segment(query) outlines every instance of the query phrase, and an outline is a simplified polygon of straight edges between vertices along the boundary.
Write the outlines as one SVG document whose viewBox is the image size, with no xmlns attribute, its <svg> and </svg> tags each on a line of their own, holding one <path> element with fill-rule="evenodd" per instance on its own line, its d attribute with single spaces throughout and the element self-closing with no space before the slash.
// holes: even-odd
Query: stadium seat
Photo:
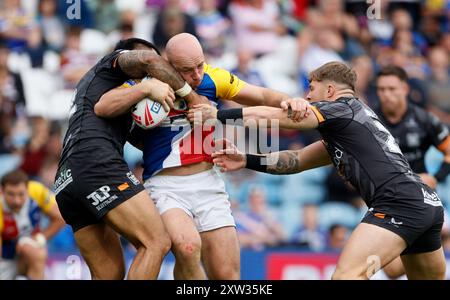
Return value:
<svg viewBox="0 0 450 300">
<path fill-rule="evenodd" d="M 274 53 L 268 54 L 259 59 L 254 61 L 253 66 L 261 75 L 269 88 L 270 88 L 284 92 L 292 96 L 296 96 L 302 93 L 302 89 L 300 89 L 295 79 L 292 79 L 296 76 L 297 70 L 297 61 L 286 61 L 286 57 L 296 57 L 297 49 L 296 41 L 291 37 L 286 37 L 284 38 L 280 38 L 280 45 Z"/>
<path fill-rule="evenodd" d="M 290 237 L 302 222 L 301 217 L 301 206 L 295 203 L 291 202 L 285 202 L 287 203 L 282 203 L 282 204 L 279 209 L 279 219 L 283 226 L 288 237 L 289 236 Z"/>
<path fill-rule="evenodd" d="M 287 57 L 291 58 L 295 58 L 298 52 L 296 40 L 290 36 L 285 36 L 287 37 L 280 38 L 279 45 L 275 52 L 266 55 L 261 58 L 255 62 L 255 68 L 260 69 L 263 71 L 267 71 L 267 74 L 281 75 L 289 77 L 295 75 L 297 71 L 297 61 L 286 61 Z"/>
<path fill-rule="evenodd" d="M 80 48 L 82 52 L 86 54 L 93 55 L 101 56 L 108 52 L 110 46 L 107 38 L 105 34 L 100 31 L 91 29 L 86 29 L 82 31 L 80 41 Z"/>
<path fill-rule="evenodd" d="M 340 224 L 352 228 L 356 226 L 360 220 L 359 219 L 359 214 L 355 208 L 348 204 L 343 203 L 339 202 L 329 202 L 321 205 L 319 209 L 319 222 L 320 226 L 324 228 L 328 228 L 334 224 Z"/>
<path fill-rule="evenodd" d="M 51 120 L 66 120 L 69 116 L 70 108 L 74 94 L 74 90 L 56 90 L 51 96 L 48 100 L 47 118 Z"/>
<path fill-rule="evenodd" d="M 135 0 L 131 1 L 127 0 L 114 0 L 115 4 L 118 10 L 121 11 L 127 10 L 131 10 L 136 13 L 141 13 L 145 11 L 146 4 L 146 0 Z"/>
<path fill-rule="evenodd" d="M 12 52 L 9 56 L 7 64 L 8 64 L 8 67 L 12 72 L 19 73 L 23 71 L 31 68 L 31 60 L 30 58 L 27 54 L 23 53 Z"/>
<path fill-rule="evenodd" d="M 67 224 L 63 229 L 56 234 L 53 238 L 49 240 L 48 244 L 48 248 L 49 252 L 60 252 L 64 253 L 72 251 L 76 248 L 76 244 L 71 227 Z"/>
<path fill-rule="evenodd" d="M 246 197 L 248 194 L 248 183 L 237 182 L 232 180 L 231 181 L 231 176 L 224 176 L 226 190 L 229 195 L 229 198 L 238 201 L 240 206 L 242 207 L 246 207 L 246 202 L 247 198 Z"/>
<path fill-rule="evenodd" d="M 256 176 L 255 181 L 262 183 L 264 185 L 268 184 L 269 185 L 278 185 L 283 183 L 285 178 L 285 176 L 279 176 L 270 174 L 262 173 L 257 173 Z"/>
<path fill-rule="evenodd" d="M 7 154 L 1 154 L 0 157 L 0 178 L 1 178 L 7 173 L 15 169 L 19 166 L 21 162 L 21 158 L 19 155 Z"/>
<path fill-rule="evenodd" d="M 142 151 L 134 147 L 130 144 L 127 142 L 124 147 L 124 158 L 130 168 L 134 168 L 143 158 Z"/>
<path fill-rule="evenodd" d="M 216 59 L 214 58 L 210 58 L 208 59 L 208 63 L 213 66 L 223 68 L 227 70 L 231 70 L 237 67 L 238 62 L 237 55 L 233 52 L 225 52 L 221 57 Z"/>
<path fill-rule="evenodd" d="M 284 180 L 280 190 L 280 195 L 283 202 L 294 202 L 300 205 L 307 203 L 320 203 L 324 199 L 326 191 L 323 184 L 327 173 L 328 168 L 319 168 L 296 174 L 283 176 Z"/>
<path fill-rule="evenodd" d="M 139 15 L 137 18 L 133 27 L 134 29 L 134 36 L 138 38 L 147 39 L 149 38 L 147 37 L 152 37 L 153 35 L 154 24 L 156 23 L 157 14 L 153 11 L 149 11 L 149 14 Z"/>
<path fill-rule="evenodd" d="M 60 72 L 61 64 L 61 58 L 59 54 L 53 51 L 46 51 L 44 55 L 43 68 L 47 71 L 53 74 Z"/>
<path fill-rule="evenodd" d="M 443 160 L 443 154 L 438 150 L 434 147 L 431 147 L 427 152 L 425 156 L 425 162 L 427 170 L 432 174 L 435 174 L 438 170 Z"/>
<path fill-rule="evenodd" d="M 21 72 L 22 79 L 24 86 L 24 90 L 26 101 L 26 111 L 29 116 L 42 116 L 51 119 L 66 119 L 68 115 L 71 101 L 73 95 L 73 91 L 61 91 L 62 82 L 59 78 L 42 69 L 29 69 Z"/>
<path fill-rule="evenodd" d="M 446 184 L 440 184 L 438 185 L 436 190 L 444 205 L 444 206 L 449 207 L 450 207 L 450 180 L 448 177 L 447 180 L 445 183 Z"/>
</svg>

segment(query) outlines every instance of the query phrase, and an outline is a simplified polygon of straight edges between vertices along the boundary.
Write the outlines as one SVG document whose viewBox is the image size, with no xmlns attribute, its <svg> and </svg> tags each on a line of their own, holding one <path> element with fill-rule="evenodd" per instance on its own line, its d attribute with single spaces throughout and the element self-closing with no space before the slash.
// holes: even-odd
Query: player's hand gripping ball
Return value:
<svg viewBox="0 0 450 300">
<path fill-rule="evenodd" d="M 166 112 L 163 107 L 160 103 L 149 98 L 145 98 L 139 102 L 132 108 L 131 113 L 135 124 L 144 129 L 149 129 L 153 128 L 157 126 L 168 116 L 169 112 Z M 143 81 L 147 79 L 147 77 L 143 79 Z"/>
</svg>

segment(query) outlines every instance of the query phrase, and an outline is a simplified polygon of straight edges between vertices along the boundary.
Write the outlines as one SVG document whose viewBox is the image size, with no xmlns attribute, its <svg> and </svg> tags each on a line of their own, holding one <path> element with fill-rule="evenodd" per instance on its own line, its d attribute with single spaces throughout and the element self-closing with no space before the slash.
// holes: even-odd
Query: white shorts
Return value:
<svg viewBox="0 0 450 300">
<path fill-rule="evenodd" d="M 0 256 L 0 280 L 14 280 L 16 277 L 18 273 L 18 267 L 17 265 L 18 263 L 16 259 L 2 259 Z"/>
<path fill-rule="evenodd" d="M 160 175 L 150 178 L 145 181 L 144 185 L 153 200 L 161 215 L 168 210 L 174 208 L 179 208 L 186 212 L 194 221 L 199 232 L 208 231 L 228 226 L 236 226 L 231 211 L 230 203 L 225 188 L 225 183 L 215 169 L 211 169 L 197 174 L 185 176 L 172 176 Z"/>
</svg>

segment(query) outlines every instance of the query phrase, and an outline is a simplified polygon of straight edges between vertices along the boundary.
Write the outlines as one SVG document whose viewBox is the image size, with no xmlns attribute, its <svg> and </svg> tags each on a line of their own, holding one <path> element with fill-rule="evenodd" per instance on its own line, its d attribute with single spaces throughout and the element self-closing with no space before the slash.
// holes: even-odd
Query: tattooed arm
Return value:
<svg viewBox="0 0 450 300">
<path fill-rule="evenodd" d="M 267 155 L 268 162 L 267 169 L 267 173 L 274 174 L 293 174 L 323 166 L 331 164 L 331 159 L 322 142 L 316 142 L 300 150 L 294 151 L 290 150 L 273 153 Z"/>
<path fill-rule="evenodd" d="M 282 175 L 299 173 L 303 171 L 331 164 L 331 159 L 324 145 L 321 141 L 312 144 L 300 150 L 296 151 L 290 150 L 261 155 L 252 155 L 239 152 L 236 147 L 227 141 L 226 149 L 215 152 L 212 156 L 215 164 L 220 167 L 222 172 L 238 170 L 242 168 L 247 168 L 266 173 Z"/>
<path fill-rule="evenodd" d="M 149 50 L 133 50 L 120 54 L 116 61 L 119 65 L 122 71 L 133 79 L 139 79 L 144 78 L 147 74 L 154 78 L 125 89 L 120 87 L 113 89 L 102 95 L 98 102 L 94 105 L 94 111 L 97 116 L 105 118 L 111 118 L 116 117 L 129 111 L 132 106 L 147 97 L 161 103 L 166 111 L 169 111 L 173 106 L 175 99 L 174 91 L 183 87 L 185 82 L 172 66 L 160 56 Z M 204 97 L 200 96 L 193 91 L 183 98 L 191 105 L 202 103 L 209 105 L 209 101 Z"/>
<path fill-rule="evenodd" d="M 265 155 L 268 163 L 267 168 L 267 173 L 274 174 L 293 174 L 301 172 L 300 165 L 300 151 L 293 151 L 289 150 L 287 151 L 283 151 L 269 154 Z"/>
<path fill-rule="evenodd" d="M 117 61 L 122 71 L 132 78 L 144 78 L 147 74 L 160 80 L 168 84 L 175 90 L 180 89 L 185 83 L 181 76 L 179 75 L 171 65 L 160 56 L 152 51 L 148 50 L 133 50 L 124 53 L 119 56 Z"/>
<path fill-rule="evenodd" d="M 185 81 L 169 63 L 160 56 L 152 51 L 148 50 L 133 50 L 124 53 L 119 56 L 117 61 L 123 72 L 130 76 L 130 78 L 142 78 L 148 75 L 168 84 L 175 91 L 183 87 L 185 83 Z M 209 101 L 204 97 L 200 96 L 193 91 L 183 98 L 191 105 L 204 103 L 209 105 Z"/>
</svg>

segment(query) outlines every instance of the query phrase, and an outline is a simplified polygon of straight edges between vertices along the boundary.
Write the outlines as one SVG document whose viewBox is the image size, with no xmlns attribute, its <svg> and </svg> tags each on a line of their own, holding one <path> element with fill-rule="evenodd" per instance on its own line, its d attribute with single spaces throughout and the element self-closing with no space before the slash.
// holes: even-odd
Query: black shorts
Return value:
<svg viewBox="0 0 450 300">
<path fill-rule="evenodd" d="M 129 169 L 125 161 L 118 151 L 105 147 L 88 147 L 71 154 L 60 166 L 57 173 L 54 188 L 56 195 L 56 200 L 60 211 L 67 224 L 71 225 L 74 232 L 86 226 L 101 222 L 101 218 L 112 209 L 144 190 L 144 187 Z"/>
<path fill-rule="evenodd" d="M 384 196 L 383 201 L 375 202 L 363 218 L 362 222 L 376 225 L 394 232 L 405 240 L 407 244 L 407 247 L 401 255 L 431 252 L 441 248 L 441 231 L 444 220 L 444 210 L 441 202 L 436 192 L 424 184 L 418 182 L 401 180 L 401 181 L 396 180 L 384 187 L 383 192 Z"/>
</svg>

